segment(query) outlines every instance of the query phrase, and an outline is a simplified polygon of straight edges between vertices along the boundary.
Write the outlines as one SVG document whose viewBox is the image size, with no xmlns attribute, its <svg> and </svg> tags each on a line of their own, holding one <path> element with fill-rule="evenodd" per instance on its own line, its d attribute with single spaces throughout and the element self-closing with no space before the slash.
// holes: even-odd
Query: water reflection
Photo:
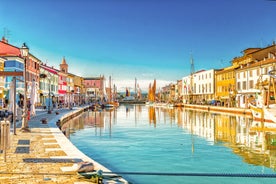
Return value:
<svg viewBox="0 0 276 184">
<path fill-rule="evenodd" d="M 148 123 L 151 127 L 158 128 L 158 125 L 162 123 L 167 124 L 177 124 L 177 127 L 182 128 L 184 132 L 191 134 L 191 149 L 192 153 L 196 152 L 195 143 L 195 137 L 200 137 L 205 139 L 209 144 L 214 145 L 218 144 L 232 149 L 233 154 L 240 156 L 245 163 L 271 168 L 276 172 L 276 125 L 272 123 L 265 123 L 253 121 L 250 117 L 244 116 L 237 116 L 226 114 L 219 114 L 201 111 L 191 110 L 180 108 L 147 107 L 142 105 L 133 106 L 132 104 L 127 106 L 120 106 L 119 109 L 113 109 L 101 111 L 90 111 L 85 113 L 65 124 L 62 129 L 68 137 L 76 131 L 86 128 L 94 128 L 93 132 L 95 136 L 102 136 L 106 132 L 111 139 L 112 135 L 112 130 L 118 126 L 116 122 L 124 119 L 133 121 L 127 123 L 134 123 L 138 126 L 141 120 L 148 119 Z"/>
</svg>

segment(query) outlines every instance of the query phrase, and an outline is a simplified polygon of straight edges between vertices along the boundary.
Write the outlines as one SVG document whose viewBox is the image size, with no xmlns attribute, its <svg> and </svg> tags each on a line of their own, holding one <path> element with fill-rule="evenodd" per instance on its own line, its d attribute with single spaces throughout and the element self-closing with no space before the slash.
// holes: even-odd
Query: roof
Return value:
<svg viewBox="0 0 276 184">
<path fill-rule="evenodd" d="M 63 57 L 61 65 L 62 64 L 67 64 L 65 58 L 66 57 Z"/>
<path fill-rule="evenodd" d="M 39 66 L 45 70 L 49 71 L 49 72 L 54 74 L 58 74 L 58 71 L 54 68 L 52 66 L 52 68 L 46 65 L 41 65 Z"/>
<path fill-rule="evenodd" d="M 87 77 L 83 78 L 83 80 L 102 80 L 104 78 L 102 77 Z"/>
<path fill-rule="evenodd" d="M 20 50 L 19 48 L 14 46 L 2 41 L 0 41 L 0 56 L 21 56 Z"/>
</svg>

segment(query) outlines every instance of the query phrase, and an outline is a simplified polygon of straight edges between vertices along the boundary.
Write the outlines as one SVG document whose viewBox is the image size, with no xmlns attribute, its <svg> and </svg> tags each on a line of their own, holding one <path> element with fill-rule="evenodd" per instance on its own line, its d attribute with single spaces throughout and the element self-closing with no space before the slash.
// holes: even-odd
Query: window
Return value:
<svg viewBox="0 0 276 184">
<path fill-rule="evenodd" d="M 201 86 L 199 84 L 199 93 L 201 93 Z"/>
<path fill-rule="evenodd" d="M 242 89 L 245 90 L 246 90 L 246 81 L 243 81 L 243 84 Z"/>
<path fill-rule="evenodd" d="M 268 68 L 266 66 L 264 69 L 264 74 L 267 74 L 268 72 Z"/>
<path fill-rule="evenodd" d="M 237 82 L 237 90 L 241 90 L 241 86 L 240 82 Z"/>
<path fill-rule="evenodd" d="M 249 72 L 249 76 L 252 77 L 253 77 L 253 71 L 251 69 Z"/>
<path fill-rule="evenodd" d="M 253 89 L 253 84 L 254 84 L 253 80 L 250 80 L 249 83 L 249 89 Z"/>
</svg>

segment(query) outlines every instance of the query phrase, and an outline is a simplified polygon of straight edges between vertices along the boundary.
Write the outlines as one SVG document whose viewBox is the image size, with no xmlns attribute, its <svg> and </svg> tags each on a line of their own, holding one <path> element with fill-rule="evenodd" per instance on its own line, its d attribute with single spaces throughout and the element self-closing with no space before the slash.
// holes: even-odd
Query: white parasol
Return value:
<svg viewBox="0 0 276 184">
<path fill-rule="evenodd" d="M 33 80 L 31 86 L 30 101 L 31 106 L 30 109 L 30 114 L 33 116 L 37 115 L 36 114 L 35 109 L 35 105 L 37 101 L 37 89 L 35 80 Z"/>
<path fill-rule="evenodd" d="M 12 80 L 9 85 L 9 100 L 8 111 L 13 112 L 14 97 L 14 80 Z"/>
</svg>

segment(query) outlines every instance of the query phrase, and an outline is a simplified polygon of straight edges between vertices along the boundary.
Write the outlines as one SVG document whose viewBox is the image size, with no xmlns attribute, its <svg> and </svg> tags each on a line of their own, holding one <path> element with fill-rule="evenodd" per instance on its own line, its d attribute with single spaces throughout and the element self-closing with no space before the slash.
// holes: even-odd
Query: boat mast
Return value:
<svg viewBox="0 0 276 184">
<path fill-rule="evenodd" d="M 137 100 L 137 79 L 135 77 L 135 97 Z"/>
<path fill-rule="evenodd" d="M 190 66 L 191 64 L 190 68 L 191 66 L 190 71 L 190 85 L 189 100 L 188 98 L 190 104 L 190 95 L 192 98 L 192 102 L 193 100 L 193 82 L 194 84 L 193 76 L 195 71 L 193 70 L 195 70 L 194 67 L 194 62 L 192 54 L 191 53 Z"/>
</svg>

